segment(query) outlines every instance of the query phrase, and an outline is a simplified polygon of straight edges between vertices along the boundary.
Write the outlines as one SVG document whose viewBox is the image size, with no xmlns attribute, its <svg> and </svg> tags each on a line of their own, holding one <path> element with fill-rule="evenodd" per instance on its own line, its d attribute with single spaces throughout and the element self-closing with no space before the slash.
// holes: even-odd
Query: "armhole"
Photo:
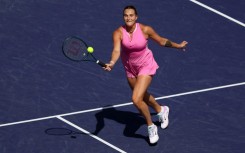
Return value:
<svg viewBox="0 0 245 153">
<path fill-rule="evenodd" d="M 139 26 L 143 35 L 147 41 L 149 38 L 150 37 L 146 35 L 144 31 L 143 27 L 147 26 L 139 23 Z"/>
</svg>

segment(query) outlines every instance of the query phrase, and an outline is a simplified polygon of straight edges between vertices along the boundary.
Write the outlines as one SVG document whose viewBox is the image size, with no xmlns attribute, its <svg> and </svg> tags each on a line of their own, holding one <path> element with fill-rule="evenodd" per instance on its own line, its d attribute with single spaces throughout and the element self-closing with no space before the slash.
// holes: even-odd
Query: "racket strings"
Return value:
<svg viewBox="0 0 245 153">
<path fill-rule="evenodd" d="M 69 59 L 75 61 L 88 61 L 95 62 L 101 66 L 103 67 L 107 66 L 102 62 L 96 59 L 93 54 L 88 52 L 87 50 L 88 46 L 83 40 L 75 36 L 73 36 L 65 39 L 63 43 L 62 50 L 65 56 Z"/>
<path fill-rule="evenodd" d="M 85 44 L 81 41 L 77 39 L 72 38 L 67 40 L 66 41 L 64 44 L 63 49 L 66 56 L 74 60 L 87 60 L 87 48 L 86 44 Z"/>
</svg>

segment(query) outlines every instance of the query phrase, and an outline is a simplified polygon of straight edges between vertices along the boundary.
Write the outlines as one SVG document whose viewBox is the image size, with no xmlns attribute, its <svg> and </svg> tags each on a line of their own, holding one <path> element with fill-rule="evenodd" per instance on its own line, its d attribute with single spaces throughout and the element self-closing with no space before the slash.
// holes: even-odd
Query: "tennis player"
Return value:
<svg viewBox="0 0 245 153">
<path fill-rule="evenodd" d="M 161 124 L 161 128 L 164 129 L 168 126 L 169 122 L 168 118 L 169 110 L 169 106 L 161 106 L 157 103 L 155 99 L 147 90 L 151 83 L 152 79 L 156 72 L 159 67 L 154 58 L 152 51 L 148 47 L 148 39 L 150 38 L 157 42 L 160 46 L 176 48 L 183 51 L 187 44 L 186 40 L 178 44 L 158 35 L 152 27 L 145 25 L 136 22 L 138 17 L 136 8 L 133 6 L 126 6 L 123 11 L 123 17 L 125 25 L 121 26 L 113 32 L 113 49 L 110 62 L 106 64 L 105 71 L 111 71 L 118 60 L 120 56 L 125 69 L 128 83 L 132 90 L 132 99 L 133 103 L 145 119 L 148 126 L 148 131 L 150 143 L 156 143 L 159 139 L 157 126 L 153 123 L 151 117 L 150 112 L 148 106 L 152 107 L 158 114 Z"/>
</svg>

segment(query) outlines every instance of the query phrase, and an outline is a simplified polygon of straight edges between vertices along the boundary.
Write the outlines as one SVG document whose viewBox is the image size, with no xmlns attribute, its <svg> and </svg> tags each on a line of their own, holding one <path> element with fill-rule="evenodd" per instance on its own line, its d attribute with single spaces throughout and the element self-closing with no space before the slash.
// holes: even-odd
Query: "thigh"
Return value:
<svg viewBox="0 0 245 153">
<path fill-rule="evenodd" d="M 140 75 L 142 76 L 139 76 L 135 79 L 137 80 L 132 81 L 131 84 L 133 86 L 132 90 L 133 88 L 133 95 L 139 98 L 143 99 L 145 94 L 147 93 L 147 90 L 149 86 L 150 85 L 152 80 L 152 76 L 144 75 Z"/>
<path fill-rule="evenodd" d="M 132 78 L 127 78 L 128 83 L 131 89 L 133 90 L 137 80 L 138 79 L 134 77 Z"/>
</svg>

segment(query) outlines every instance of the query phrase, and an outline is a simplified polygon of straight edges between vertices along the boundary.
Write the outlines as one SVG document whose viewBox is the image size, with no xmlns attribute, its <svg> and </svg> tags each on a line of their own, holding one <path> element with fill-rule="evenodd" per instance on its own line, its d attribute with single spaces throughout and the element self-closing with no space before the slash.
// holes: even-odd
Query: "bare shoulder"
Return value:
<svg viewBox="0 0 245 153">
<path fill-rule="evenodd" d="M 121 38 L 122 36 L 122 27 L 120 27 L 116 29 L 113 33 L 113 37 L 117 37 L 118 39 L 118 37 Z"/>
<path fill-rule="evenodd" d="M 122 27 L 118 27 L 113 33 L 114 34 L 122 34 L 122 29 L 123 31 Z"/>
<path fill-rule="evenodd" d="M 154 32 L 153 28 L 151 26 L 143 24 L 139 23 L 141 24 L 139 24 L 141 29 L 144 33 L 148 35 L 152 33 L 153 32 Z"/>
</svg>

